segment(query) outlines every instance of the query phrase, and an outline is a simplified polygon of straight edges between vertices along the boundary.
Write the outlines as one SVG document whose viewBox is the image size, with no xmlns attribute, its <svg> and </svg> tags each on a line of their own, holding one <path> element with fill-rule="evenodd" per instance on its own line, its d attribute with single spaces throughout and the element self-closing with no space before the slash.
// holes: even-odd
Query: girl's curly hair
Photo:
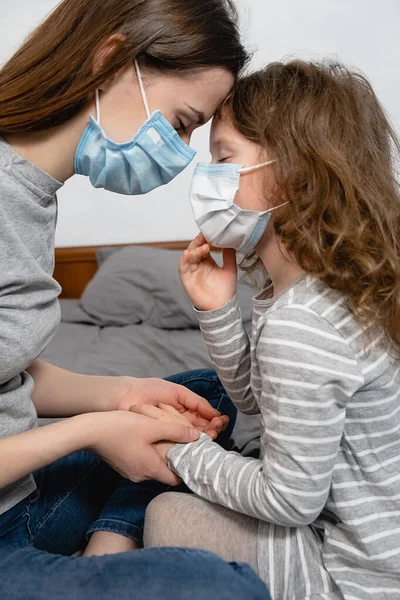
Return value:
<svg viewBox="0 0 400 600">
<path fill-rule="evenodd" d="M 220 115 L 227 116 L 239 132 L 265 149 L 270 157 L 279 159 L 274 168 L 283 199 L 291 203 L 280 210 L 274 222 L 275 232 L 287 250 L 299 266 L 345 296 L 349 307 L 363 326 L 383 329 L 393 350 L 400 355 L 400 194 L 395 172 L 395 160 L 399 160 L 400 144 L 370 84 L 363 75 L 334 62 L 313 63 L 293 59 L 289 62 L 272 63 L 264 69 L 240 79 L 232 93 L 220 109 Z M 257 265 L 250 262 L 250 270 Z"/>
</svg>

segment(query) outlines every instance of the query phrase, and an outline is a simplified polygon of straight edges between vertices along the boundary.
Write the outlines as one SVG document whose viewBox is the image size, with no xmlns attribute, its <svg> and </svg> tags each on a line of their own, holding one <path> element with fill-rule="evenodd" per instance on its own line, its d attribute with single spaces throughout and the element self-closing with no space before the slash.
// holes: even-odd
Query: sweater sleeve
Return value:
<svg viewBox="0 0 400 600">
<path fill-rule="evenodd" d="M 175 445 L 169 452 L 170 466 L 196 494 L 237 511 L 275 524 L 293 527 L 309 524 L 317 518 L 326 503 L 330 488 L 333 470 L 344 428 L 346 402 L 365 381 L 353 352 L 341 336 L 324 318 L 310 310 L 298 310 L 292 305 L 269 313 L 262 326 L 257 345 L 256 360 L 262 388 L 260 405 L 261 411 L 261 433 L 262 459 L 245 458 L 233 452 L 226 452 L 203 434 L 197 442 L 187 445 Z"/>
<path fill-rule="evenodd" d="M 243 326 L 241 311 L 236 296 L 221 309 L 204 312 L 196 311 L 203 337 L 208 349 L 212 363 L 221 381 L 238 410 L 246 414 L 259 414 L 259 408 L 252 391 L 251 384 L 251 359 L 249 338 Z"/>
</svg>

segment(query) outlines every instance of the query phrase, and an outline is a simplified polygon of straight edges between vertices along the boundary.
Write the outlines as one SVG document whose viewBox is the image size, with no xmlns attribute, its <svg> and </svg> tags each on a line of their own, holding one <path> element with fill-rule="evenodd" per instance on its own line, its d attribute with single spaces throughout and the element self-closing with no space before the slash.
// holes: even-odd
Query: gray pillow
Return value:
<svg viewBox="0 0 400 600">
<path fill-rule="evenodd" d="M 80 302 L 81 308 L 100 326 L 114 325 L 119 326 L 142 323 L 146 323 L 162 329 L 175 329 L 198 328 L 198 323 L 192 305 L 179 280 L 178 267 L 181 252 L 137 246 L 116 250 L 107 247 L 107 258 L 102 250 L 99 259 L 103 259 L 97 273 L 85 289 Z M 238 295 L 243 314 L 243 321 L 252 321 L 252 298 L 255 292 L 253 288 L 239 283 Z"/>
</svg>

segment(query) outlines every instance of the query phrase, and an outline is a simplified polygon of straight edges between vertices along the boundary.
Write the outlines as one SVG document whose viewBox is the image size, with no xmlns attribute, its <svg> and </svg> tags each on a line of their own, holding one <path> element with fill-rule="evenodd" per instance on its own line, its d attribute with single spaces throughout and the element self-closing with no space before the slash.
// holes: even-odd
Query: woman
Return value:
<svg viewBox="0 0 400 600">
<path fill-rule="evenodd" d="M 263 598 L 265 589 L 250 571 L 220 563 L 212 557 L 173 550 L 168 553 L 135 553 L 89 558 L 60 557 L 78 549 L 88 532 L 88 524 L 98 521 L 86 554 L 117 553 L 134 547 L 120 474 L 135 482 L 151 478 L 174 485 L 178 480 L 159 459 L 153 444 L 161 440 L 191 442 L 199 433 L 185 426 L 156 422 L 126 410 L 136 403 L 164 401 L 192 414 L 192 423 L 214 435 L 227 423 L 220 414 L 190 390 L 169 382 L 76 375 L 37 360 L 59 323 L 58 284 L 52 279 L 57 190 L 76 172 L 89 177 L 94 186 L 134 196 L 166 183 L 186 167 L 195 154 L 187 145 L 193 130 L 212 116 L 246 61 L 230 2 L 219 0 L 107 0 L 64 0 L 0 71 L 0 202 L 2 217 L 0 293 L 1 297 L 0 338 L 2 360 L 0 368 L 0 564 L 2 575 L 1 598 L 80 598 L 108 598 L 112 592 L 121 598 L 146 597 L 181 598 L 190 593 L 193 598 Z M 37 416 L 73 416 L 67 420 L 37 429 Z M 196 589 L 193 578 L 201 582 Z"/>
</svg>

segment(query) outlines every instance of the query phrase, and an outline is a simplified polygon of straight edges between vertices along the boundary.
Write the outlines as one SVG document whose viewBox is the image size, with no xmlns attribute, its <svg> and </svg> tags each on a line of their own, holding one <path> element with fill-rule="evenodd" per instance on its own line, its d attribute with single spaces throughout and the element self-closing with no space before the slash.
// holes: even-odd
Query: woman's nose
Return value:
<svg viewBox="0 0 400 600">
<path fill-rule="evenodd" d="M 182 140 L 183 141 L 188 145 L 190 144 L 191 136 L 191 134 L 186 132 L 179 132 L 179 135 Z"/>
</svg>

